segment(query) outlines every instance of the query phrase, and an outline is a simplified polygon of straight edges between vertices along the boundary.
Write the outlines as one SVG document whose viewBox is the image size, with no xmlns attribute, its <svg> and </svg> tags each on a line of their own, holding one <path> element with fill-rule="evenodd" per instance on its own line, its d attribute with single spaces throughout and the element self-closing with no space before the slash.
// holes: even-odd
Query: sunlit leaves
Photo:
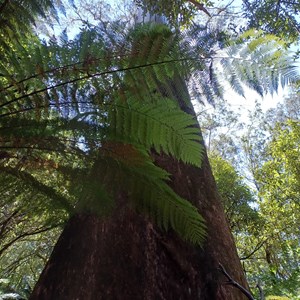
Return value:
<svg viewBox="0 0 300 300">
<path fill-rule="evenodd" d="M 244 16 L 246 16 L 248 20 L 248 26 L 251 28 L 262 29 L 272 34 L 276 35 L 289 44 L 295 41 L 299 38 L 299 21 L 297 17 L 299 10 L 300 6 L 298 1 L 284 1 L 266 0 L 262 1 L 258 0 L 243 0 Z"/>
<path fill-rule="evenodd" d="M 178 0 L 174 1 L 166 1 L 160 0 L 162 1 L 144 0 L 135 0 L 134 2 L 145 11 L 151 13 L 151 14 L 162 15 L 167 18 L 167 19 L 172 25 L 179 26 L 183 26 L 191 23 L 193 18 L 198 11 L 202 12 L 203 5 L 211 6 L 213 2 L 205 0 L 201 2 L 195 1 Z"/>
</svg>

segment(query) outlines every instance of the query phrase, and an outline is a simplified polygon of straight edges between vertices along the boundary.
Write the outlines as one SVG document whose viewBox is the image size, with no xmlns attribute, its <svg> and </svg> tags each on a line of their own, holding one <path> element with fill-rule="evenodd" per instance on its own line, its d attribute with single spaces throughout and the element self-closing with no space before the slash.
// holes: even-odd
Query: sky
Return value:
<svg viewBox="0 0 300 300">
<path fill-rule="evenodd" d="M 255 91 L 246 88 L 245 93 L 245 98 L 236 94 L 233 90 L 228 89 L 225 94 L 225 99 L 231 104 L 233 108 L 241 113 L 243 117 L 246 117 L 248 111 L 253 111 L 255 108 L 255 101 L 261 103 L 261 108 L 265 111 L 271 108 L 275 108 L 279 102 L 281 102 L 285 96 L 287 96 L 289 92 L 289 88 L 287 87 L 283 88 L 279 86 L 278 93 L 268 94 L 263 97 L 259 96 Z"/>
</svg>

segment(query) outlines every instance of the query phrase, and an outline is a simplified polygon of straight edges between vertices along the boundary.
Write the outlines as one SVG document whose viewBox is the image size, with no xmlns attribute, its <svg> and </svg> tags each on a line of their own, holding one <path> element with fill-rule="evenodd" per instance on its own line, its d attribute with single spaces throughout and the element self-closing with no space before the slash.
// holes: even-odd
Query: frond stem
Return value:
<svg viewBox="0 0 300 300">
<path fill-rule="evenodd" d="M 63 82 L 40 89 L 13 99 L 4 103 L 0 105 L 0 108 L 15 102 L 22 99 L 53 89 L 69 84 L 71 84 L 79 81 L 101 76 L 109 74 L 112 74 L 120 72 L 124 72 L 136 69 L 143 68 L 165 64 L 184 61 L 191 60 L 198 60 L 196 59 L 191 59 L 184 58 L 180 59 L 175 59 L 153 63 L 151 63 L 140 65 L 123 68 L 96 73 L 92 74 L 88 74 L 82 77 L 67 81 Z"/>
</svg>

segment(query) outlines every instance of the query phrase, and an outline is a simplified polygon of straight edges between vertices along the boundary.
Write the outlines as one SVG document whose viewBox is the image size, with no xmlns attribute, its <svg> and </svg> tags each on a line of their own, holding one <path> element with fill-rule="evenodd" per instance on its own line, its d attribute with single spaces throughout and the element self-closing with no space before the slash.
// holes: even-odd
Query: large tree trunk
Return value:
<svg viewBox="0 0 300 300">
<path fill-rule="evenodd" d="M 211 172 L 208 160 L 206 155 L 201 169 L 184 164 L 164 155 L 156 155 L 156 162 L 172 174 L 172 186 L 179 195 L 189 200 L 198 207 L 201 213 L 207 221 L 208 235 L 203 248 L 196 247 L 182 241 L 172 232 L 167 233 L 160 230 L 145 217 L 131 210 L 122 200 L 120 205 L 110 217 L 104 220 L 94 215 L 79 214 L 72 217 L 63 232 L 38 282 L 30 299 L 35 300 L 95 300 L 106 299 L 119 300 L 147 299 L 151 300 L 168 299 L 205 299 L 209 300 L 220 299 L 233 300 L 246 299 L 239 289 L 226 284 L 226 279 L 218 269 L 220 262 L 238 283 L 247 286 L 237 254 L 233 239 L 229 229 Z"/>
<path fill-rule="evenodd" d="M 247 285 L 233 240 L 217 190 L 206 153 L 201 168 L 188 165 L 162 154 L 152 154 L 157 165 L 167 170 L 171 175 L 171 186 L 175 192 L 195 205 L 207 222 L 207 238 L 202 248 L 193 246 L 183 241 L 173 232 L 166 233 L 158 228 L 143 215 L 138 214 L 127 205 L 126 196 L 122 195 L 117 199 L 118 207 L 110 217 L 102 219 L 94 215 L 79 214 L 72 217 L 63 232 L 34 290 L 30 300 L 132 300 L 136 299 L 147 300 L 164 300 L 207 299 L 242 300 L 247 299 L 240 290 L 225 283 L 227 279 L 219 270 L 220 262 L 237 282 L 246 288 Z M 189 98 L 188 91 L 182 78 L 176 77 L 169 84 L 182 110 L 196 116 L 192 104 L 182 100 Z M 162 85 L 160 92 L 164 95 L 165 91 Z"/>
</svg>

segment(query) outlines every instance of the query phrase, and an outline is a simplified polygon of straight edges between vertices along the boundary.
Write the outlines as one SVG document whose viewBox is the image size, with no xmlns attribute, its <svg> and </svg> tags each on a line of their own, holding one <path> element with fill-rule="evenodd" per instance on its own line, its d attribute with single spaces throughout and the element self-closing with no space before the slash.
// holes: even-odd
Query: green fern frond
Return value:
<svg viewBox="0 0 300 300">
<path fill-rule="evenodd" d="M 169 174 L 164 170 L 154 165 L 148 155 L 131 146 L 123 146 L 120 144 L 112 144 L 108 150 L 106 145 L 100 153 L 100 156 L 96 163 L 96 167 L 100 181 L 110 192 L 118 194 L 120 190 L 126 191 L 131 202 L 137 209 L 149 215 L 160 226 L 166 230 L 170 228 L 174 230 L 184 239 L 192 242 L 201 245 L 206 235 L 206 229 L 205 222 L 195 207 L 188 201 L 180 197 L 167 185 L 166 181 L 169 180 Z M 130 156 L 124 154 L 129 151 L 132 152 Z M 117 188 L 113 182 L 117 181 L 119 183 Z"/>
<path fill-rule="evenodd" d="M 160 187 L 160 190 L 155 183 L 155 185 L 147 182 L 142 190 L 137 190 L 139 194 L 132 197 L 137 200 L 137 208 L 151 216 L 160 227 L 166 230 L 170 228 L 174 230 L 185 240 L 187 240 L 195 244 L 201 245 L 206 237 L 206 229 L 205 222 L 197 210 L 190 202 L 179 197 L 172 189 L 167 186 Z M 152 197 L 149 199 L 149 194 Z"/>
<path fill-rule="evenodd" d="M 292 81 L 294 81 L 298 79 L 297 68 L 293 64 L 286 51 L 282 51 L 283 44 L 277 37 L 270 35 L 264 35 L 262 32 L 250 31 L 246 33 L 226 50 L 228 57 L 222 59 L 221 62 L 225 76 L 228 80 L 234 90 L 244 96 L 244 90 L 242 87 L 242 83 L 254 90 L 260 95 L 262 96 L 268 92 L 273 93 L 278 91 L 279 82 L 283 86 Z"/>
<path fill-rule="evenodd" d="M 4 173 L 12 176 L 20 180 L 24 183 L 33 188 L 40 193 L 41 193 L 48 197 L 52 200 L 52 202 L 51 206 L 54 207 L 53 206 L 58 208 L 63 209 L 69 213 L 73 211 L 73 207 L 72 206 L 67 198 L 62 195 L 64 194 L 59 193 L 53 188 L 44 184 L 29 173 L 19 170 L 15 168 L 7 167 L 0 166 L 0 169 L 1 173 Z M 55 203 L 57 204 L 53 204 L 53 200 Z"/>
<path fill-rule="evenodd" d="M 192 116 L 181 111 L 173 101 L 165 98 L 157 97 L 154 103 L 142 103 L 138 100 L 132 99 L 128 99 L 126 103 L 117 101 L 110 106 L 108 112 L 108 120 L 109 124 L 108 131 L 108 138 L 121 141 L 125 143 L 131 143 L 135 145 L 142 145 L 148 149 L 154 148 L 158 152 L 162 151 L 187 163 L 193 164 L 197 166 L 201 166 L 203 148 L 200 143 L 200 131 L 195 120 Z"/>
</svg>

